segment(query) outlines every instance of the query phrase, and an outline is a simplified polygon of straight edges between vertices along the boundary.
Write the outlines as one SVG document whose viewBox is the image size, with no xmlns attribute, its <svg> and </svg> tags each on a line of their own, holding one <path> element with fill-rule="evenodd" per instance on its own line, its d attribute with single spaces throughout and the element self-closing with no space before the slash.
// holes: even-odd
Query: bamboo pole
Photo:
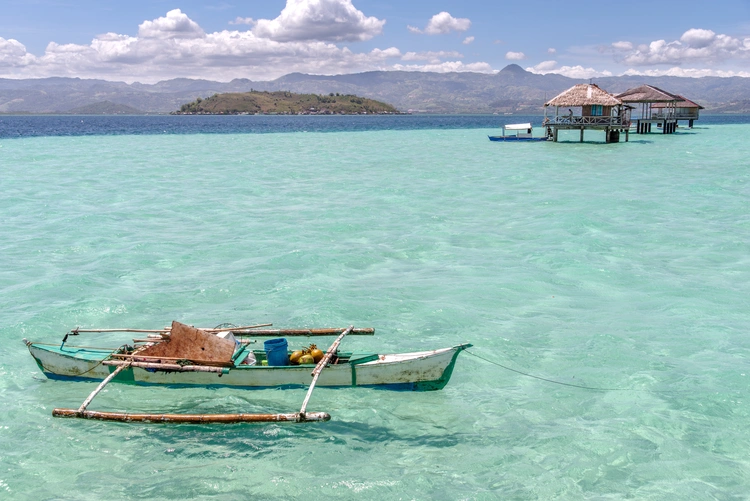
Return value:
<svg viewBox="0 0 750 501">
<path fill-rule="evenodd" d="M 218 332 L 229 331 L 236 334 L 247 334 L 262 337 L 290 336 L 304 336 L 308 337 L 319 336 L 328 336 L 337 335 L 344 331 L 344 328 L 291 329 L 264 329 L 262 328 L 274 325 L 269 323 L 250 326 L 218 329 L 210 328 L 197 328 L 200 330 L 211 333 Z M 118 332 L 141 333 L 159 334 L 161 338 L 169 335 L 172 327 L 167 327 L 159 330 L 135 329 L 81 329 L 77 328 L 71 331 L 71 334 L 76 335 L 79 333 L 114 333 Z M 357 328 L 352 330 L 351 335 L 374 335 L 375 328 Z"/>
<path fill-rule="evenodd" d="M 113 350 L 112 346 L 104 347 L 86 346 L 72 345 L 67 346 L 70 348 L 80 349 L 95 350 L 101 351 L 112 352 Z M 55 343 L 46 343 L 34 342 L 33 345 L 44 346 L 59 346 Z"/>
<path fill-rule="evenodd" d="M 199 328 L 199 330 L 203 330 L 205 332 L 218 332 L 229 331 L 234 332 L 240 330 L 256 329 L 263 327 L 268 327 L 274 325 L 271 323 L 264 324 L 260 324 L 248 326 L 244 326 L 227 328 Z"/>
<path fill-rule="evenodd" d="M 321 328 L 317 329 L 259 329 L 247 334 L 259 337 L 281 337 L 285 336 L 289 337 L 298 336 L 312 337 L 317 336 L 328 336 L 339 335 L 347 329 L 341 328 Z M 374 335 L 375 328 L 355 328 L 348 334 L 353 335 Z M 231 329 L 232 332 L 237 333 L 237 329 Z"/>
<path fill-rule="evenodd" d="M 120 332 L 143 333 L 167 333 L 171 329 L 167 328 L 158 330 L 138 329 L 129 329 L 125 328 L 117 329 L 82 329 L 76 328 L 70 332 L 74 334 L 83 333 L 107 333 Z"/>
<path fill-rule="evenodd" d="M 322 371 L 326 366 L 337 349 L 343 338 L 353 330 L 353 325 L 344 330 L 329 348 L 323 358 L 318 363 L 312 372 L 313 379 L 306 395 L 299 413 L 304 418 L 306 415 L 306 407 L 311 396 L 317 381 Z"/>
<path fill-rule="evenodd" d="M 92 411 L 79 412 L 75 409 L 55 408 L 51 414 L 55 417 L 65 417 L 111 421 L 134 422 L 179 423 L 230 423 L 253 422 L 291 422 L 298 423 L 330 420 L 330 414 L 323 412 L 298 413 L 276 414 L 159 414 L 137 413 L 123 413 Z"/>
<path fill-rule="evenodd" d="M 166 328 L 155 330 L 157 329 L 135 329 L 125 328 L 103 329 L 83 329 L 77 328 L 71 331 L 72 334 L 85 333 L 109 333 L 120 332 L 143 333 L 169 333 L 172 327 L 164 327 Z M 255 325 L 226 328 L 197 328 L 200 330 L 207 332 L 216 332 L 229 331 L 246 330 L 272 326 L 272 323 L 267 323 L 263 324 L 259 324 Z"/>
<path fill-rule="evenodd" d="M 131 364 L 129 362 L 118 367 L 98 385 L 98 386 L 84 401 L 76 412 L 78 415 L 83 414 L 86 408 L 97 394 L 115 377 L 123 370 Z"/>
<path fill-rule="evenodd" d="M 104 360 L 101 365 L 112 366 L 129 366 L 147 369 L 152 369 L 177 372 L 206 372 L 222 374 L 226 373 L 229 369 L 228 367 L 193 365 L 185 365 L 162 363 L 127 361 L 109 360 Z"/>
<path fill-rule="evenodd" d="M 161 360 L 170 361 L 189 360 L 187 361 L 193 362 L 198 365 L 210 365 L 218 362 L 215 361 L 204 360 L 196 359 L 187 359 L 184 357 L 175 357 L 153 356 L 139 354 L 137 351 L 131 354 L 124 354 L 114 353 L 110 355 L 111 358 L 124 359 L 126 360 L 131 359 L 138 362 L 148 362 L 152 361 L 159 364 Z"/>
</svg>

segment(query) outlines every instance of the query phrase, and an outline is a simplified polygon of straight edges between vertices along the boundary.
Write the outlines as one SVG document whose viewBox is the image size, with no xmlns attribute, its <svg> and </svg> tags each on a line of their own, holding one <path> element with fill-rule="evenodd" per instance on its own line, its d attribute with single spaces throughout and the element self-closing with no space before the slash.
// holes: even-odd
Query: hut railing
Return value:
<svg viewBox="0 0 750 501">
<path fill-rule="evenodd" d="M 621 117 L 599 116 L 571 116 L 560 115 L 562 116 L 549 117 L 544 121 L 543 125 L 572 125 L 595 126 L 621 126 L 625 127 L 629 126 L 630 120 Z"/>
<path fill-rule="evenodd" d="M 678 109 L 676 113 L 670 113 L 664 112 L 660 110 L 652 112 L 652 118 L 665 119 L 663 118 L 674 119 L 695 119 L 699 118 L 699 114 L 697 108 L 695 111 L 689 110 L 682 111 Z"/>
</svg>

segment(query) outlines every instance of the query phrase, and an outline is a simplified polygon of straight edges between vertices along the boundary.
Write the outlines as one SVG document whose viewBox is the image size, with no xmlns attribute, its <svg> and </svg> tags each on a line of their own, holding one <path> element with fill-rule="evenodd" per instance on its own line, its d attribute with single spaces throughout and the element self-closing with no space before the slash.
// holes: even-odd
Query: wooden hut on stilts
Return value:
<svg viewBox="0 0 750 501">
<path fill-rule="evenodd" d="M 688 127 L 692 128 L 695 121 L 699 119 L 699 114 L 701 109 L 704 109 L 704 107 L 680 95 L 675 95 L 679 99 L 674 105 L 675 118 L 679 124 L 680 120 L 688 122 Z M 652 109 L 652 118 L 663 118 L 667 114 L 669 107 L 664 103 L 654 103 L 651 105 Z"/>
<path fill-rule="evenodd" d="M 678 101 L 683 101 L 680 97 L 651 85 L 642 85 L 617 95 L 616 97 L 626 104 L 640 105 L 640 116 L 635 120 L 637 134 L 643 134 L 652 132 L 652 125 L 656 124 L 663 134 L 670 134 L 675 132 L 677 127 L 676 109 Z M 654 113 L 654 107 L 658 104 L 658 113 Z"/>
<path fill-rule="evenodd" d="M 629 107 L 625 106 L 623 101 L 603 90 L 594 84 L 578 84 L 556 96 L 544 105 L 545 113 L 543 125 L 546 129 L 548 137 L 557 143 L 559 130 L 580 130 L 580 142 L 584 141 L 584 131 L 589 130 L 605 131 L 605 143 L 619 142 L 621 132 L 625 132 L 625 142 L 628 138 L 630 124 Z M 554 115 L 551 114 L 551 108 L 554 108 Z"/>
</svg>

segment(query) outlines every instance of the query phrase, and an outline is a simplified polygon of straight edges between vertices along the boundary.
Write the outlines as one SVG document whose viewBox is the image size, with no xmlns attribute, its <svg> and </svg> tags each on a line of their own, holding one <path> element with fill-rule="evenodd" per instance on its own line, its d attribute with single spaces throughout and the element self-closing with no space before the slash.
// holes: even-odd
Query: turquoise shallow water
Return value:
<svg viewBox="0 0 750 501">
<path fill-rule="evenodd" d="M 490 129 L 414 130 L 314 133 L 40 137 L 0 140 L 0 395 L 0 497 L 11 499 L 356 499 L 745 499 L 750 485 L 750 406 L 747 401 L 750 310 L 750 195 L 746 140 L 750 125 L 710 125 L 668 136 L 632 136 L 629 144 L 500 144 L 487 141 Z M 450 384 L 442 391 L 421 393 L 317 388 L 308 409 L 331 412 L 331 422 L 311 425 L 148 426 L 52 419 L 52 408 L 78 406 L 96 385 L 44 380 L 20 339 L 56 342 L 73 326 L 157 328 L 174 320 L 200 325 L 273 322 L 276 327 L 374 326 L 376 337 L 345 339 L 345 348 L 399 352 L 473 342 L 472 352 L 507 368 L 462 353 Z M 298 408 L 306 391 L 142 388 L 111 384 L 90 408 L 152 412 L 288 412 Z M 93 345 L 130 339 L 114 335 L 87 338 Z"/>
</svg>

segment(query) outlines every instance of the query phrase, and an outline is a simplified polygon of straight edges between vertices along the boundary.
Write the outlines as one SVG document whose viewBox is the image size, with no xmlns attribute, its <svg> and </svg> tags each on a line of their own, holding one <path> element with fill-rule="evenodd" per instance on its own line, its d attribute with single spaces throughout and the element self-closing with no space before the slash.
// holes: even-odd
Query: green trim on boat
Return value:
<svg viewBox="0 0 750 501">
<path fill-rule="evenodd" d="M 379 359 L 379 355 L 374 353 L 368 352 L 352 352 L 349 358 L 349 363 L 351 367 L 351 386 L 357 386 L 356 365 L 362 364 L 377 360 Z"/>
<path fill-rule="evenodd" d="M 473 346 L 472 344 L 464 344 L 454 347 L 456 350 L 450 363 L 443 372 L 440 378 L 432 381 L 423 381 L 414 383 L 414 391 L 428 391 L 441 390 L 446 386 L 450 379 L 458 356 L 460 352 Z"/>
<path fill-rule="evenodd" d="M 134 372 L 132 367 L 128 367 L 120 372 L 113 380 L 122 383 L 126 383 L 135 384 Z M 108 366 L 110 374 L 116 370 L 119 366 Z"/>
<path fill-rule="evenodd" d="M 232 359 L 232 364 L 236 365 L 238 360 L 244 360 L 244 358 L 249 350 L 249 346 L 248 345 L 244 345 L 237 349 L 236 352 L 233 354 Z"/>
<path fill-rule="evenodd" d="M 43 343 L 31 343 L 31 345 L 49 352 L 55 353 L 72 358 L 80 360 L 82 359 L 88 361 L 100 361 L 116 351 L 117 350 L 102 348 L 93 348 L 79 347 L 66 345 L 62 346 Z"/>
</svg>

